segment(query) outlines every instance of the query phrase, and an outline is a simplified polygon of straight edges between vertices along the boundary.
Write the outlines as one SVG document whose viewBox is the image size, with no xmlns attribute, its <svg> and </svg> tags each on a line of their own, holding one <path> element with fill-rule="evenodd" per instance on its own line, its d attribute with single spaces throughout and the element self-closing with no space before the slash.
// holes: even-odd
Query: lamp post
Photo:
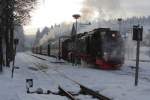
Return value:
<svg viewBox="0 0 150 100">
<path fill-rule="evenodd" d="M 76 66 L 78 58 L 77 57 L 75 54 L 76 49 L 75 51 L 76 48 L 77 50 L 76 41 L 76 37 L 78 30 L 77 31 L 78 28 L 77 23 L 78 25 L 77 21 L 81 16 L 79 14 L 75 14 L 71 16 L 76 20 L 76 27 L 75 34 L 73 42 L 74 46 L 73 47 L 73 53 L 74 57 L 73 58 Z"/>
<path fill-rule="evenodd" d="M 75 14 L 71 16 L 76 20 L 76 35 L 77 33 L 77 21 L 81 16 L 79 14 Z"/>
<path fill-rule="evenodd" d="M 118 18 L 119 29 L 119 33 L 121 33 L 121 26 L 122 18 Z"/>
</svg>

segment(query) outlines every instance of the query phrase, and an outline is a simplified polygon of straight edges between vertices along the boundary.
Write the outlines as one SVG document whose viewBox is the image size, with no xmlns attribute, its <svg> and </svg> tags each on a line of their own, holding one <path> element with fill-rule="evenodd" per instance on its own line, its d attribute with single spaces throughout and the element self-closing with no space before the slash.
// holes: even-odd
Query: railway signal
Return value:
<svg viewBox="0 0 150 100">
<path fill-rule="evenodd" d="M 136 64 L 135 77 L 135 86 L 139 85 L 138 84 L 138 79 L 139 67 L 139 63 L 140 49 L 140 41 L 142 41 L 143 27 L 142 25 L 141 28 L 138 24 L 137 26 L 133 26 L 133 40 L 137 41 L 137 46 L 136 59 Z"/>
<path fill-rule="evenodd" d="M 133 26 L 133 40 L 140 41 L 142 41 L 142 36 L 143 38 L 142 34 L 143 36 L 143 27 L 139 27 L 139 25 L 135 26 Z"/>
</svg>

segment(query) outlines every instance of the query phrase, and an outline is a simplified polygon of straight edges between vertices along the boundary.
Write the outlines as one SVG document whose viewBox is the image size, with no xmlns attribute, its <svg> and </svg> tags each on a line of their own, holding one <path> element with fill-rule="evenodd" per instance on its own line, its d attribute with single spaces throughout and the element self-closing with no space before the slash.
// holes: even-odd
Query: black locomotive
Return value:
<svg viewBox="0 0 150 100">
<path fill-rule="evenodd" d="M 95 29 L 89 32 L 82 33 L 66 39 L 60 40 L 56 42 L 56 40 L 52 42 L 51 43 L 51 50 L 50 48 L 51 54 L 48 55 L 52 55 L 56 57 L 60 57 L 65 60 L 72 61 L 78 61 L 74 63 L 79 63 L 82 61 L 86 62 L 87 63 L 93 64 L 97 66 L 102 69 L 115 69 L 121 67 L 124 62 L 124 45 L 123 40 L 119 32 L 117 31 L 112 30 L 108 28 L 97 28 L 99 29 Z M 43 47 L 40 53 L 42 54 L 42 51 L 46 51 L 43 49 L 48 49 Z"/>
</svg>

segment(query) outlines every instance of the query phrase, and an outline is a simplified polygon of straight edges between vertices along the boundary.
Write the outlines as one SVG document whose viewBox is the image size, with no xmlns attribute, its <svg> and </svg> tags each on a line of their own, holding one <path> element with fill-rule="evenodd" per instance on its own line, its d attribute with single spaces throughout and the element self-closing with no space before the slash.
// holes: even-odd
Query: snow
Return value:
<svg viewBox="0 0 150 100">
<path fill-rule="evenodd" d="M 38 88 L 42 88 L 44 91 L 46 93 L 47 90 L 51 90 L 53 92 L 58 92 L 58 87 L 59 85 L 65 89 L 75 93 L 79 92 L 80 89 L 78 85 L 73 82 L 65 77 L 66 76 L 98 92 L 115 100 L 149 100 L 150 96 L 150 86 L 149 88 L 150 80 L 150 69 L 149 64 L 150 62 L 140 62 L 139 81 L 139 83 L 137 87 L 134 86 L 134 73 L 135 71 L 133 66 L 135 66 L 135 61 L 133 60 L 126 60 L 124 65 L 122 66 L 120 70 L 103 70 L 80 66 L 73 66 L 69 63 L 63 60 L 59 61 L 57 59 L 45 56 L 37 55 L 35 55 L 45 59 L 47 60 L 42 60 L 31 56 L 31 52 L 26 52 L 22 53 L 17 53 L 16 59 L 15 66 L 19 67 L 19 69 L 15 69 L 14 76 L 13 80 L 11 77 L 11 68 L 4 68 L 4 72 L 0 74 L 0 85 L 1 83 L 0 90 L 1 88 L 0 95 L 0 100 L 68 100 L 68 98 L 64 96 L 57 95 L 51 94 L 28 94 L 26 92 L 26 79 L 31 78 L 33 79 L 33 88 L 31 88 L 31 91 L 35 91 Z M 81 100 L 98 100 L 95 98 L 90 97 L 92 96 L 87 95 L 77 95 L 79 96 L 75 96 Z M 144 59 L 149 60 L 149 56 L 145 55 L 145 53 L 143 53 L 150 49 L 147 49 L 143 48 L 142 51 L 141 56 L 141 60 Z M 56 62 L 63 62 L 61 63 L 54 63 Z"/>
</svg>

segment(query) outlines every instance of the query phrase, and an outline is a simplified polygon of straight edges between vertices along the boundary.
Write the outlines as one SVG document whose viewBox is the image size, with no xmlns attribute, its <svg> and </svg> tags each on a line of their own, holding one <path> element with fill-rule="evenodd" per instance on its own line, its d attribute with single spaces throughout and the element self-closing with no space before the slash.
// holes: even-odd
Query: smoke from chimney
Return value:
<svg viewBox="0 0 150 100">
<path fill-rule="evenodd" d="M 91 19 L 90 20 L 94 17 L 97 12 L 98 14 L 98 18 L 105 19 L 109 19 L 116 18 L 124 16 L 124 12 L 120 5 L 120 1 L 118 0 L 84 0 L 82 9 L 81 10 L 82 15 L 80 16 L 82 16 L 82 20 L 87 20 Z"/>
</svg>

